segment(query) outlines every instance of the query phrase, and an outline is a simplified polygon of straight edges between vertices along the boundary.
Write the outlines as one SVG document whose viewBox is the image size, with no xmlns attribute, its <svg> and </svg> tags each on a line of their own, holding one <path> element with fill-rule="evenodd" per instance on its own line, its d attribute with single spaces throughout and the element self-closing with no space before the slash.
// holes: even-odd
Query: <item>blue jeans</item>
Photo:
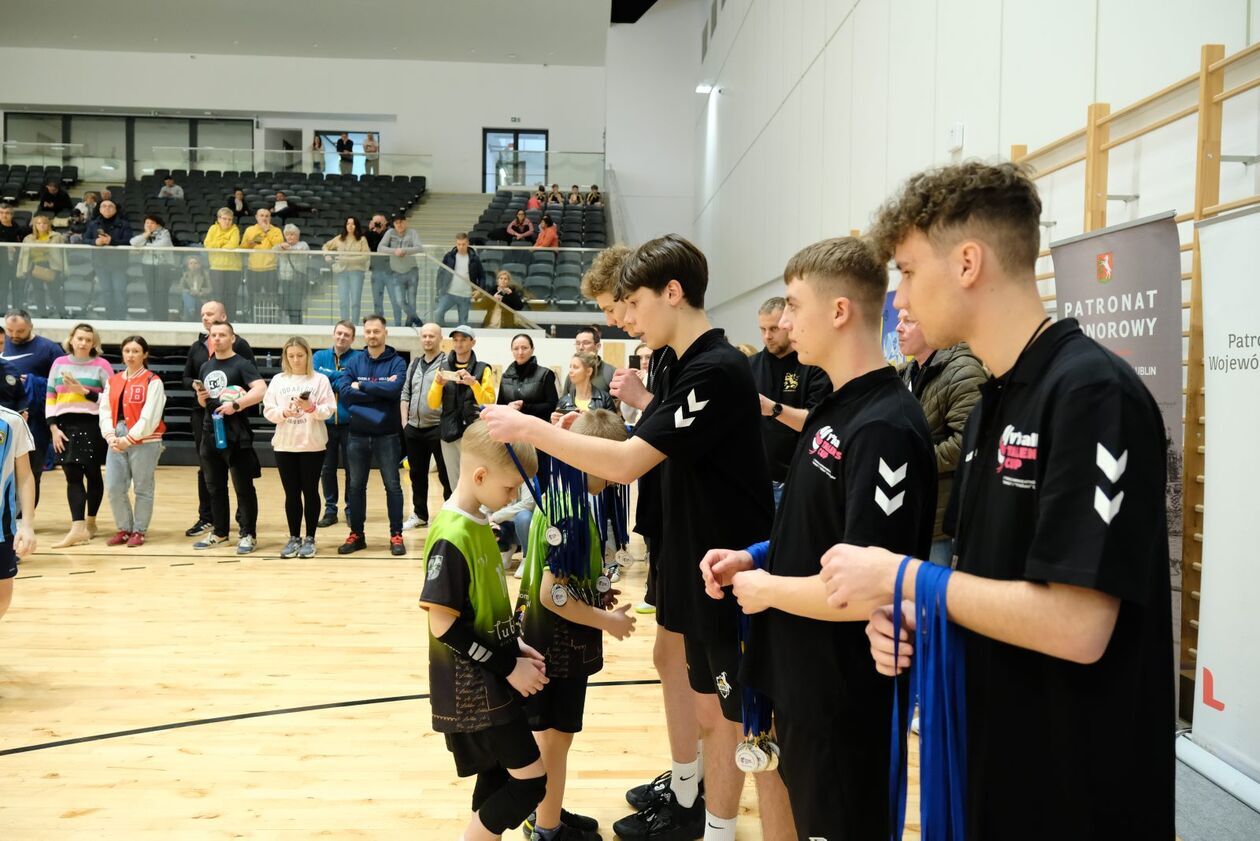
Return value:
<svg viewBox="0 0 1260 841">
<path fill-rule="evenodd" d="M 400 326 L 404 324 L 397 277 L 390 269 L 377 267 L 373 269 L 371 275 L 371 291 L 373 303 L 373 313 L 384 316 L 385 295 L 387 291 L 396 322 Z"/>
<path fill-rule="evenodd" d="M 455 295 L 448 292 L 441 295 L 438 300 L 433 315 L 435 321 L 443 326 L 456 326 L 467 323 L 470 306 L 471 298 Z M 444 319 L 445 313 L 452 307 L 457 311 L 457 318 L 455 322 L 448 324 Z"/>
<path fill-rule="evenodd" d="M 782 482 L 772 481 L 772 493 L 775 511 L 777 512 L 781 504 L 785 483 Z"/>
<path fill-rule="evenodd" d="M 347 446 L 349 431 L 347 424 L 328 424 L 327 428 L 328 434 L 328 442 L 325 452 L 325 458 L 321 474 L 321 481 L 326 513 L 336 514 L 339 498 L 339 465 L 345 465 L 348 469 Z M 346 511 L 349 518 L 349 506 L 347 501 Z"/>
<path fill-rule="evenodd" d="M 106 456 L 105 484 L 116 525 L 120 531 L 145 533 L 150 525 L 154 503 L 155 471 L 163 447 L 158 440 L 133 445 L 121 453 L 108 449 Z M 116 431 L 119 437 L 125 437 L 127 431 L 125 423 L 120 423 Z M 135 497 L 134 512 L 128 493 L 133 486 Z"/>
<path fill-rule="evenodd" d="M 342 319 L 350 321 L 355 324 L 360 323 L 361 300 L 365 276 L 365 272 L 360 270 L 346 270 L 338 273 L 337 279 L 338 295 Z"/>
<path fill-rule="evenodd" d="M 395 272 L 394 276 L 397 282 L 399 297 L 401 301 L 405 318 L 399 316 L 399 325 L 410 324 L 414 326 L 420 326 L 422 321 L 416 308 L 416 299 L 418 288 L 418 270 L 414 269 L 406 272 Z"/>
<path fill-rule="evenodd" d="M 386 491 L 387 510 L 391 535 L 401 534 L 403 519 L 403 499 L 399 471 L 402 454 L 401 436 L 397 433 L 370 435 L 350 432 L 347 448 L 348 478 L 347 493 L 347 518 L 352 532 L 363 535 L 366 506 L 366 482 L 374 457 Z"/>
<path fill-rule="evenodd" d="M 952 541 L 948 538 L 942 538 L 933 541 L 928 559 L 930 563 L 940 566 L 948 567 L 952 567 Z"/>
<path fill-rule="evenodd" d="M 96 272 L 104 304 L 106 308 L 107 318 L 114 320 L 120 320 L 126 318 L 127 308 L 127 290 L 128 274 L 126 266 L 112 267 L 99 267 Z"/>
<path fill-rule="evenodd" d="M 526 557 L 528 549 L 528 538 L 534 512 L 530 510 L 524 510 L 515 514 L 512 520 L 501 523 L 499 528 L 498 543 L 501 551 L 507 551 L 515 547 L 519 547 L 522 554 L 522 560 Z"/>
</svg>

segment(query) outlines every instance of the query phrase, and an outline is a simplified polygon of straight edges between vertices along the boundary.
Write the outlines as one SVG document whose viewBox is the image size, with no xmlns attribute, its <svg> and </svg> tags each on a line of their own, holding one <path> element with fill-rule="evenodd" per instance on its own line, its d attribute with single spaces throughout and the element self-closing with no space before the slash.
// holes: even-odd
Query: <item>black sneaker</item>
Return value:
<svg viewBox="0 0 1260 841">
<path fill-rule="evenodd" d="M 589 839 L 589 841 L 598 841 L 601 837 L 598 832 L 598 823 L 594 818 L 572 813 L 562 809 L 560 819 L 562 827 L 567 833 L 562 832 L 558 837 L 582 839 Z M 536 812 L 533 812 L 521 827 L 524 837 L 529 841 L 535 837 Z"/>
<path fill-rule="evenodd" d="M 338 516 L 336 510 L 331 510 L 325 512 L 316 525 L 320 528 L 326 528 L 338 523 Z"/>
<path fill-rule="evenodd" d="M 363 536 L 352 531 L 347 537 L 344 543 L 338 547 L 338 553 L 344 555 L 365 549 L 366 545 Z"/>
<path fill-rule="evenodd" d="M 556 833 L 552 835 L 551 841 L 601 841 L 601 836 L 597 833 L 591 833 L 575 829 L 561 822 Z M 526 841 L 542 841 L 543 836 L 531 828 L 525 835 Z M 526 824 L 532 827 L 532 823 Z"/>
<path fill-rule="evenodd" d="M 185 531 L 185 535 L 189 537 L 197 536 L 209 531 L 212 526 L 211 522 L 204 520 L 198 519 L 193 525 Z"/>
<path fill-rule="evenodd" d="M 704 799 L 698 796 L 690 808 L 683 808 L 675 800 L 671 791 L 667 790 L 661 797 L 644 809 L 617 821 L 613 826 L 614 833 L 625 841 L 633 841 L 637 839 L 650 839 L 654 841 L 692 841 L 703 838 L 705 831 Z"/>
</svg>

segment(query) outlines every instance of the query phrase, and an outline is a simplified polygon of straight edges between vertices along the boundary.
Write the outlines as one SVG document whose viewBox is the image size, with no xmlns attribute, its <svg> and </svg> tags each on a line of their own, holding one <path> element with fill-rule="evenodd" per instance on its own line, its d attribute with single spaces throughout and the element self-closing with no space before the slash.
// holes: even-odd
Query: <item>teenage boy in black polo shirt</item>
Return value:
<svg viewBox="0 0 1260 841">
<path fill-rule="evenodd" d="M 970 162 L 916 175 L 878 214 L 873 236 L 882 253 L 894 256 L 902 276 L 895 307 L 909 309 L 930 345 L 944 348 L 965 340 L 994 375 L 967 424 L 951 505 L 956 565 L 947 593 L 949 619 L 966 630 L 967 839 L 1174 839 L 1174 694 L 1165 496 L 1165 433 L 1158 406 L 1127 363 L 1085 336 L 1072 319 L 1049 326 L 1033 275 L 1039 247 L 1040 199 L 1027 173 L 1016 165 Z M 830 603 L 890 601 L 900 557 L 883 549 L 838 546 L 823 557 Z M 903 643 L 901 662 L 893 664 L 890 606 L 874 612 L 867 630 L 876 666 L 886 674 L 909 665 L 911 653 Z M 909 563 L 904 598 L 912 600 L 919 561 Z"/>
<path fill-rule="evenodd" d="M 703 308 L 708 266 L 702 253 L 682 237 L 669 235 L 643 244 L 623 262 L 620 279 L 626 324 L 654 348 L 670 345 L 679 357 L 660 380 L 655 410 L 625 443 L 580 436 L 504 407 L 487 406 L 481 413 L 496 440 L 524 440 L 569 464 L 613 482 L 628 484 L 662 462 L 661 496 L 663 516 L 657 586 L 657 620 L 665 629 L 682 634 L 704 750 L 705 805 L 680 803 L 667 792 L 644 811 L 616 823 L 614 830 L 621 838 L 705 838 L 709 841 L 732 841 L 743 777 L 734 764 L 734 750 L 740 739 L 741 691 L 738 682 L 738 608 L 733 599 L 717 601 L 707 598 L 697 564 L 711 546 L 741 546 L 767 539 L 773 509 L 759 428 L 758 401 L 746 358 L 731 346 L 721 330 L 712 329 Z M 785 790 L 776 775 L 757 774 L 764 835 L 776 838 L 792 834 Z"/>
<path fill-rule="evenodd" d="M 700 563 L 710 597 L 724 599 L 722 587 L 730 585 L 744 612 L 754 616 L 741 679 L 773 700 L 775 737 L 781 752 L 779 770 L 788 790 L 798 837 L 841 841 L 888 838 L 889 735 L 893 680 L 872 669 L 864 623 L 879 603 L 852 604 L 842 611 L 829 607 L 817 560 L 835 542 L 884 547 L 899 554 L 923 555 L 930 547 L 935 509 L 936 473 L 930 433 L 922 409 L 881 354 L 881 315 L 887 287 L 887 268 L 867 242 L 854 238 L 836 238 L 813 244 L 792 257 L 784 271 L 788 294 L 781 321 L 803 364 L 819 366 L 837 387 L 809 413 L 793 457 L 770 542 L 744 550 L 714 549 Z"/>
</svg>

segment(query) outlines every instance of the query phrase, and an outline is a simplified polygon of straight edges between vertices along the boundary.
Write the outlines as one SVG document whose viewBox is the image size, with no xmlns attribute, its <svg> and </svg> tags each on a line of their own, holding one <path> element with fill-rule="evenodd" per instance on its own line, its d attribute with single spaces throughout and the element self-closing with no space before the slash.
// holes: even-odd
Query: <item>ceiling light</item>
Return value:
<svg viewBox="0 0 1260 841">
<path fill-rule="evenodd" d="M 701 82 L 703 83 L 696 84 L 695 93 L 703 95 L 709 95 L 715 88 L 710 84 Z"/>
</svg>

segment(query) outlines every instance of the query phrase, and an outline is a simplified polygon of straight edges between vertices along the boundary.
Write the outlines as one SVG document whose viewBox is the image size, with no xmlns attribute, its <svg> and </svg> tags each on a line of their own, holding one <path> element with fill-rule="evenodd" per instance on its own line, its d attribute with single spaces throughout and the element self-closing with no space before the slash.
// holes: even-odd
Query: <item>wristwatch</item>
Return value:
<svg viewBox="0 0 1260 841">
<path fill-rule="evenodd" d="M 235 410 L 240 412 L 241 408 L 238 401 L 233 401 L 232 404 Z"/>
<path fill-rule="evenodd" d="M 778 402 L 775 402 L 772 407 L 771 417 L 776 418 L 780 416 L 784 408 L 782 404 Z"/>
</svg>

